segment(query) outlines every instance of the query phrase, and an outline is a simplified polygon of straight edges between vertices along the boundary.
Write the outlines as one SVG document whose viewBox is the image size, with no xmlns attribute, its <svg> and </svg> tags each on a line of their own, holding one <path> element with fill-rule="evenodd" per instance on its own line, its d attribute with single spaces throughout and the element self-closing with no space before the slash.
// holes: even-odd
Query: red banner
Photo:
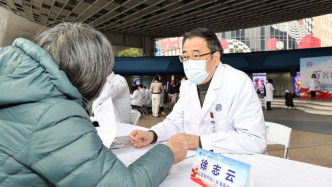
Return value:
<svg viewBox="0 0 332 187">
<path fill-rule="evenodd" d="M 161 40 L 161 51 L 172 49 L 180 47 L 179 46 L 179 38 L 177 37 L 173 37 L 175 38 L 165 38 Z"/>
</svg>

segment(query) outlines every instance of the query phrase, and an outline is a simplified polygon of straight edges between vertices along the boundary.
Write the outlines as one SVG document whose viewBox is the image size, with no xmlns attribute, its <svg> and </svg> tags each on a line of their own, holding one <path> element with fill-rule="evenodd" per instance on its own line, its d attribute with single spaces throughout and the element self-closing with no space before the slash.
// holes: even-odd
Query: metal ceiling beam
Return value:
<svg viewBox="0 0 332 187">
<path fill-rule="evenodd" d="M 155 37 L 169 37 L 182 35 L 184 32 L 197 27 L 208 27 L 212 29 L 216 32 L 221 32 L 260 26 L 317 16 L 325 14 L 332 13 L 332 0 L 218 0 L 162 0 L 158 1 L 154 0 L 0 0 L 0 6 L 25 18 L 42 25 L 53 26 L 63 21 L 78 21 L 94 25 L 98 29 L 105 32 L 107 31 Z"/>
</svg>

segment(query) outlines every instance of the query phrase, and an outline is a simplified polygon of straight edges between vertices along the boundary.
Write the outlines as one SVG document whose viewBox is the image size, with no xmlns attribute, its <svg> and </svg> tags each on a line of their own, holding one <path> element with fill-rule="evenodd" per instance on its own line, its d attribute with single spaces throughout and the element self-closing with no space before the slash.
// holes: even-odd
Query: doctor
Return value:
<svg viewBox="0 0 332 187">
<path fill-rule="evenodd" d="M 142 147 L 158 141 L 173 140 L 179 140 L 187 144 L 189 148 L 194 150 L 200 147 L 207 150 L 212 150 L 217 153 L 253 154 L 266 152 L 266 141 L 264 119 L 259 98 L 257 96 L 252 82 L 248 76 L 244 73 L 220 62 L 220 58 L 222 53 L 222 47 L 216 35 L 211 30 L 204 28 L 198 28 L 184 34 L 183 39 L 183 52 L 179 59 L 183 64 L 185 73 L 189 80 L 184 81 L 180 88 L 180 97 L 173 110 L 164 121 L 152 127 L 150 131 L 134 131 L 129 136 L 135 147 Z"/>
<path fill-rule="evenodd" d="M 316 90 L 318 87 L 318 80 L 316 78 L 316 74 L 312 74 L 309 85 L 309 87 L 311 94 L 311 100 L 315 100 L 316 96 Z"/>
<path fill-rule="evenodd" d="M 268 83 L 267 81 L 265 88 L 266 92 L 266 97 L 264 98 L 266 102 L 266 106 L 267 108 L 265 109 L 269 110 L 272 110 L 271 105 L 272 100 L 273 102 L 273 94 L 274 88 L 272 84 L 273 80 L 272 82 L 272 79 L 268 79 Z"/>
<path fill-rule="evenodd" d="M 141 97 L 142 97 L 142 93 L 139 91 L 138 87 L 134 87 L 133 85 L 132 90 L 133 88 L 133 93 L 134 94 L 130 95 L 131 100 L 131 104 L 133 108 L 137 108 L 137 104 L 138 104 Z"/>
<path fill-rule="evenodd" d="M 151 107 L 152 99 L 152 94 L 146 86 L 143 86 L 143 90 L 144 90 L 147 97 L 147 100 L 145 104 L 147 107 Z"/>
<path fill-rule="evenodd" d="M 95 110 L 96 112 L 96 108 L 108 99 L 112 99 L 112 101 L 114 109 L 115 117 L 117 122 L 131 124 L 131 101 L 129 88 L 126 79 L 120 75 L 116 74 L 115 75 L 113 71 L 107 78 L 106 82 L 99 97 L 94 101 L 92 107 L 94 112 Z"/>
</svg>

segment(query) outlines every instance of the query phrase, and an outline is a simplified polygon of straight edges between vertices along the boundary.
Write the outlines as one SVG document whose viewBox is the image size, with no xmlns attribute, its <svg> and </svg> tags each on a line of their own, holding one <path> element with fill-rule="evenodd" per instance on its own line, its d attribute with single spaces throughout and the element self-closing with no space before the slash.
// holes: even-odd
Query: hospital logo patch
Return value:
<svg viewBox="0 0 332 187">
<path fill-rule="evenodd" d="M 221 104 L 217 104 L 215 108 L 216 111 L 221 111 L 222 109 L 222 108 Z"/>
</svg>

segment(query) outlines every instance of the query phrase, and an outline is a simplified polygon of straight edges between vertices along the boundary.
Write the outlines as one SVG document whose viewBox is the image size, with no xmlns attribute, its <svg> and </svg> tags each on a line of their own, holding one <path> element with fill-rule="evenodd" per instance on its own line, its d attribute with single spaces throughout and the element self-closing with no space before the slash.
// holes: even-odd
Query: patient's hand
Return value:
<svg viewBox="0 0 332 187">
<path fill-rule="evenodd" d="M 171 140 L 166 143 L 166 145 L 173 151 L 174 157 L 174 163 L 172 164 L 175 164 L 184 160 L 185 156 L 187 155 L 187 151 L 188 149 L 187 144 L 181 142 L 176 140 L 174 141 Z"/>
<path fill-rule="evenodd" d="M 197 149 L 199 146 L 199 136 L 188 134 L 180 133 L 175 135 L 174 135 L 169 139 L 173 141 L 175 141 L 176 140 L 188 145 L 188 149 L 193 150 Z"/>
</svg>

